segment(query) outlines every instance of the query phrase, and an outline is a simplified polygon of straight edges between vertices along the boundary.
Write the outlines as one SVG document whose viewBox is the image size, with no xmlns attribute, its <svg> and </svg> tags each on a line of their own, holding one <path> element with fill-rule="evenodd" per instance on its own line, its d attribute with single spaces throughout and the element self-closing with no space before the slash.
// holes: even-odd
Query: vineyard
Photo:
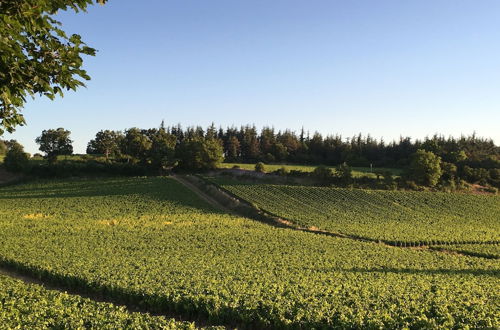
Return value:
<svg viewBox="0 0 500 330">
<path fill-rule="evenodd" d="M 424 192 L 386 191 L 317 187 L 253 184 L 245 184 L 225 179 L 215 179 L 223 188 L 264 210 L 305 227 L 314 227 L 324 230 L 372 240 L 382 240 L 396 245 L 409 246 L 415 245 L 500 243 L 500 196 L 476 195 Z M 492 245 L 487 248 L 489 252 L 499 254 L 499 245 Z"/>
<path fill-rule="evenodd" d="M 0 323 L 3 329 L 44 329 L 48 328 L 55 329 L 76 329 L 91 328 L 108 329 L 131 328 L 182 329 L 195 329 L 192 324 L 185 322 L 178 322 L 161 317 L 156 317 L 145 314 L 127 312 L 124 308 L 104 303 L 97 303 L 92 300 L 44 289 L 38 285 L 28 285 L 0 274 Z"/>
<path fill-rule="evenodd" d="M 448 251 L 453 251 L 459 253 L 475 256 L 490 258 L 496 259 L 500 259 L 500 246 L 497 244 L 464 244 L 460 245 L 444 245 L 440 246 L 440 244 L 432 247 L 438 249 L 444 249 Z"/>
<path fill-rule="evenodd" d="M 465 328 L 499 327 L 500 323 L 498 292 L 500 271 L 498 260 L 441 253 L 435 251 L 391 248 L 380 244 L 319 235 L 271 226 L 248 219 L 225 214 L 215 210 L 190 190 L 171 178 L 128 178 L 120 179 L 41 181 L 0 188 L 0 265 L 58 286 L 107 297 L 139 306 L 153 313 L 182 315 L 187 319 L 205 319 L 209 324 L 263 328 L 321 328 L 327 327 L 350 328 Z M 186 323 L 175 324 L 165 318 L 155 318 L 128 313 L 111 305 L 92 304 L 88 301 L 59 295 L 0 277 L 2 289 L 0 295 L 0 320 L 5 319 L 12 324 L 21 324 L 18 315 L 31 305 L 38 305 L 33 311 L 57 324 L 61 312 L 71 316 L 66 322 L 85 320 L 86 313 L 94 313 L 97 327 L 103 325 L 102 313 L 111 313 L 109 329 L 124 324 L 144 324 L 189 327 Z M 476 239 L 494 239 L 496 233 L 485 226 L 488 236 L 475 235 Z M 433 203 L 444 203 L 442 198 Z"/>
</svg>

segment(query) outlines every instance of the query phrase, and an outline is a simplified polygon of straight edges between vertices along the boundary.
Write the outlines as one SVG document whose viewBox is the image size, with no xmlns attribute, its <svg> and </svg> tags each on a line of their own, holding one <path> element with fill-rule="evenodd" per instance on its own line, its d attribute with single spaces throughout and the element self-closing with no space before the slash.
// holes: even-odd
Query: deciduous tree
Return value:
<svg viewBox="0 0 500 330">
<path fill-rule="evenodd" d="M 163 126 L 158 129 L 153 129 L 148 132 L 148 135 L 151 141 L 151 147 L 149 151 L 149 157 L 153 166 L 157 168 L 160 168 L 170 164 L 173 164 L 175 159 L 175 150 L 177 138 L 173 135 L 166 132 L 165 128 Z"/>
<path fill-rule="evenodd" d="M 13 172 L 21 172 L 29 168 L 29 154 L 24 152 L 23 146 L 15 141 L 11 141 L 8 151 L 4 160 L 4 165 L 7 170 Z"/>
<path fill-rule="evenodd" d="M 40 145 L 39 150 L 46 153 L 48 158 L 49 163 L 55 163 L 58 155 L 71 155 L 73 152 L 72 139 L 71 141 L 70 136 L 71 132 L 63 128 L 54 129 L 44 130 L 40 136 L 36 138 L 36 143 Z"/>
<path fill-rule="evenodd" d="M 223 161 L 223 149 L 220 141 L 216 139 L 208 139 L 196 138 L 194 139 L 186 140 L 182 142 L 177 151 L 177 155 L 179 159 L 179 167 L 184 169 L 195 170 L 215 169 L 219 163 Z"/>
<path fill-rule="evenodd" d="M 441 161 L 440 157 L 436 155 L 432 152 L 420 149 L 410 156 L 410 163 L 408 171 L 409 177 L 416 183 L 432 187 L 436 185 L 438 181 L 442 174 Z"/>
<path fill-rule="evenodd" d="M 21 112 L 28 96 L 40 95 L 53 99 L 58 95 L 63 96 L 63 90 L 75 90 L 79 87 L 84 85 L 83 80 L 91 79 L 82 68 L 83 62 L 82 55 L 95 55 L 95 50 L 84 43 L 79 35 L 75 34 L 69 36 L 62 30 L 60 22 L 54 20 L 54 15 L 60 10 L 83 11 L 96 0 L 1 0 L 0 5 L 0 136 L 6 131 L 13 132 L 16 126 L 25 124 L 25 120 Z M 97 0 L 102 4 L 105 0 Z"/>
<path fill-rule="evenodd" d="M 122 141 L 121 150 L 123 154 L 133 157 L 135 159 L 139 160 L 143 163 L 146 163 L 149 151 L 151 148 L 152 143 L 150 139 L 147 135 L 145 131 L 141 130 L 138 128 L 131 128 L 126 130 L 124 139 Z"/>
<path fill-rule="evenodd" d="M 119 154 L 121 141 L 122 141 L 124 137 L 120 131 L 104 130 L 100 130 L 96 135 L 95 139 L 91 140 L 88 144 L 87 149 L 87 154 L 104 154 L 107 161 L 110 155 L 115 155 Z"/>
</svg>

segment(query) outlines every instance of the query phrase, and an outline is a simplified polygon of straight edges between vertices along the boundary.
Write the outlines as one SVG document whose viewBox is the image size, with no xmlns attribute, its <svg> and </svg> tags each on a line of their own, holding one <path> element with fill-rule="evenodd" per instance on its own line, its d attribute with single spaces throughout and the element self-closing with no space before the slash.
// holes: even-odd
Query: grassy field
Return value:
<svg viewBox="0 0 500 330">
<path fill-rule="evenodd" d="M 375 168 L 371 169 L 368 167 L 352 167 L 352 171 L 353 177 L 367 177 L 376 178 L 376 175 L 371 172 L 379 171 L 383 171 L 387 170 L 391 172 L 395 176 L 400 176 L 402 173 L 402 169 L 392 168 Z M 311 172 L 319 165 L 307 165 L 269 164 L 265 164 L 265 172 L 271 172 L 275 171 L 284 167 L 289 171 L 296 170 L 294 171 Z M 239 166 L 239 168 L 246 170 L 255 170 L 255 164 L 233 163 L 221 163 L 218 168 L 227 168 L 229 169 L 235 166 Z M 335 169 L 335 166 L 327 166 L 330 168 Z"/>
<path fill-rule="evenodd" d="M 498 327 L 500 318 L 498 297 L 500 269 L 498 261 L 429 251 L 386 247 L 381 245 L 278 228 L 216 211 L 186 188 L 170 178 L 125 178 L 127 179 L 39 181 L 0 189 L 0 262 L 51 282 L 125 300 L 156 312 L 172 311 L 189 317 L 203 315 L 214 323 L 292 328 L 330 327 L 355 328 L 429 328 Z M 25 304 L 36 304 L 36 300 L 25 299 Z M 9 308 L 9 313 L 15 313 L 17 304 Z"/>
<path fill-rule="evenodd" d="M 500 241 L 500 196 L 455 194 L 451 193 L 418 192 L 400 191 L 386 191 L 317 187 L 293 186 L 258 184 L 244 184 L 237 181 L 219 178 L 215 180 L 224 188 L 265 210 L 307 227 L 314 227 L 334 232 L 387 241 L 420 242 L 431 244 L 435 242 L 477 242 Z"/>
</svg>

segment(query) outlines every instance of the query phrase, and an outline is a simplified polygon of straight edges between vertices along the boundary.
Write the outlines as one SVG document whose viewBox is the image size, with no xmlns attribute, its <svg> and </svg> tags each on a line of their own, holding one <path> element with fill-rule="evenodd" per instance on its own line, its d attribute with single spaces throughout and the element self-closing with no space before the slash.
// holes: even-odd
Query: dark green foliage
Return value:
<svg viewBox="0 0 500 330">
<path fill-rule="evenodd" d="M 287 176 L 288 172 L 288 171 L 285 166 L 282 166 L 282 167 L 273 172 L 273 173 L 278 175 L 281 176 Z"/>
<path fill-rule="evenodd" d="M 273 145 L 271 157 L 275 159 L 274 160 L 279 162 L 286 161 L 287 158 L 289 154 L 288 153 L 288 149 L 282 143 L 278 142 Z M 268 158 L 270 158 L 269 155 Z"/>
<path fill-rule="evenodd" d="M 30 165 L 29 160 L 29 154 L 24 152 L 23 146 L 13 140 L 9 145 L 9 149 L 4 159 L 4 166 L 8 171 L 15 172 L 23 172 L 29 169 Z"/>
<path fill-rule="evenodd" d="M 485 186 L 490 178 L 490 173 L 487 169 L 483 168 L 472 168 L 466 165 L 465 165 L 462 170 L 462 174 L 467 181 L 474 183 L 479 183 Z"/>
<path fill-rule="evenodd" d="M 69 137 L 71 132 L 62 128 L 45 130 L 44 130 L 40 136 L 36 138 L 36 143 L 40 144 L 39 150 L 46 153 L 48 158 L 49 163 L 54 164 L 57 160 L 57 156 L 62 155 L 71 155 L 73 152 L 72 141 Z"/>
<path fill-rule="evenodd" d="M 121 152 L 126 155 L 131 156 L 134 161 L 137 160 L 144 164 L 147 162 L 148 155 L 152 145 L 152 143 L 150 139 L 147 135 L 145 130 L 141 130 L 138 128 L 131 128 L 127 130 L 126 129 L 124 138 L 122 140 L 121 148 Z"/>
<path fill-rule="evenodd" d="M 87 149 L 87 154 L 104 154 L 107 160 L 111 156 L 117 157 L 120 152 L 120 146 L 124 137 L 122 133 L 118 131 L 104 130 L 100 130 L 96 135 L 95 139 L 91 140 L 88 144 Z"/>
<path fill-rule="evenodd" d="M 37 164 L 30 167 L 24 171 L 25 173 L 36 177 L 45 178 L 75 177 L 82 176 L 100 176 L 104 175 L 109 176 L 143 176 L 151 173 L 151 171 L 146 167 L 131 163 L 109 162 L 101 162 L 90 160 L 88 161 L 65 161 L 52 164 Z"/>
<path fill-rule="evenodd" d="M 411 143 L 410 139 L 402 139 L 389 145 L 378 143 L 370 137 L 364 138 L 360 135 L 345 142 L 339 136 L 328 136 L 324 138 L 317 132 L 311 139 L 302 132 L 299 136 L 290 131 L 275 133 L 273 129 L 264 128 L 259 137 L 255 127 L 245 126 L 239 130 L 229 127 L 225 133 L 221 128 L 218 132 L 213 125 L 205 131 L 200 127 L 189 127 L 184 131 L 180 126 L 166 127 L 162 126 L 158 129 L 147 129 L 131 128 L 125 131 L 125 136 L 118 132 L 106 130 L 98 132 L 95 139 L 89 142 L 87 151 L 91 154 L 103 154 L 108 160 L 111 155 L 114 161 L 121 161 L 120 157 L 125 156 L 128 162 L 141 164 L 141 166 L 159 169 L 175 166 L 182 155 L 181 168 L 194 170 L 212 168 L 225 157 L 226 160 L 244 160 L 248 162 L 255 158 L 269 163 L 277 160 L 298 161 L 305 163 L 323 161 L 327 164 L 340 164 L 335 174 L 331 176 L 328 170 L 311 175 L 323 184 L 354 185 L 358 187 L 370 187 L 394 189 L 398 186 L 417 190 L 426 189 L 424 185 L 434 187 L 440 181 L 439 189 L 453 190 L 462 188 L 461 180 L 499 187 L 500 154 L 497 147 L 491 141 L 479 139 L 474 136 L 458 140 L 433 137 L 422 142 Z M 385 175 L 380 171 L 375 171 L 377 181 L 364 178 L 353 178 L 350 169 L 346 164 L 345 159 L 364 164 L 368 161 L 373 161 L 376 168 L 380 168 L 380 164 L 410 164 L 404 180 L 396 180 L 390 175 Z M 419 146 L 438 151 L 444 160 L 438 164 L 439 155 L 421 149 L 415 152 Z M 48 152 L 49 161 L 54 162 L 57 156 L 55 151 Z M 218 141 L 210 147 L 205 141 Z M 294 173 L 289 176 L 307 176 L 299 173 Z M 194 150 L 188 150 L 187 144 L 192 144 Z M 376 160 L 383 155 L 390 158 Z M 383 183 L 379 181 L 382 175 L 385 179 Z M 195 163 L 188 164 L 188 158 Z M 219 145 L 223 147 L 221 156 Z M 70 151 L 56 153 L 63 154 Z"/>
<path fill-rule="evenodd" d="M 151 147 L 148 153 L 152 166 L 156 168 L 162 168 L 175 163 L 175 150 L 177 139 L 174 135 L 167 133 L 163 127 L 160 127 L 160 129 L 149 130 L 148 134 L 151 141 Z"/>
<path fill-rule="evenodd" d="M 264 173 L 265 171 L 265 164 L 263 162 L 259 162 L 257 163 L 256 163 L 255 167 L 255 171 L 259 173 Z"/>
<path fill-rule="evenodd" d="M 382 177 L 384 185 L 383 188 L 390 190 L 393 190 L 397 188 L 397 183 L 393 176 L 392 172 L 388 170 L 377 170 L 373 173 L 377 176 L 376 180 L 379 181 Z"/>
<path fill-rule="evenodd" d="M 352 174 L 352 170 L 348 165 L 348 164 L 344 162 L 336 168 L 336 170 L 335 174 L 339 179 L 342 184 L 346 185 L 352 183 L 353 178 Z"/>
<path fill-rule="evenodd" d="M 91 79 L 82 68 L 83 61 L 82 55 L 95 55 L 95 50 L 85 45 L 80 36 L 75 34 L 68 36 L 61 28 L 60 23 L 53 18 L 58 11 L 71 9 L 75 11 L 85 10 L 88 6 L 96 1 L 90 0 L 2 0 L 0 4 L 0 136 L 4 131 L 13 132 L 16 126 L 25 124 L 24 116 L 20 113 L 28 96 L 40 95 L 53 99 L 58 95 L 63 96 L 63 90 L 75 90 L 85 84 L 81 81 Z"/>
<path fill-rule="evenodd" d="M 437 184 L 442 174 L 441 163 L 440 157 L 429 151 L 418 149 L 411 157 L 410 165 L 408 169 L 408 177 L 412 180 L 418 184 L 432 187 Z"/>
<path fill-rule="evenodd" d="M 238 158 L 240 154 L 241 150 L 241 146 L 239 141 L 237 137 L 235 136 L 230 136 L 225 143 L 224 146 L 226 157 L 225 157 L 227 161 L 236 161 Z"/>
<path fill-rule="evenodd" d="M 496 187 L 499 188 L 500 188 L 500 168 L 496 168 L 494 169 L 490 169 L 489 173 L 490 179 L 491 184 Z"/>
<path fill-rule="evenodd" d="M 404 178 L 408 181 L 397 185 L 422 189 L 426 186 L 435 186 L 437 174 L 437 161 L 433 170 L 436 174 L 432 175 L 422 168 L 433 164 L 418 164 L 415 158 L 420 147 L 423 152 L 431 152 L 442 159 L 442 175 L 439 188 L 453 186 L 456 180 L 465 179 L 471 182 L 477 182 L 487 185 L 500 186 L 500 180 L 492 178 L 500 167 L 500 150 L 491 140 L 481 139 L 474 136 L 457 139 L 451 138 L 446 139 L 436 136 L 424 140 L 412 142 L 410 138 L 404 138 L 389 144 L 359 135 L 345 140 L 338 136 L 326 136 L 316 133 L 311 138 L 302 131 L 300 136 L 289 130 L 275 132 L 274 128 L 264 127 L 259 135 L 255 126 L 244 126 L 239 129 L 233 127 L 218 131 L 213 124 L 205 130 L 198 126 L 184 129 L 179 125 L 172 127 L 162 126 L 158 129 L 144 129 L 132 128 L 126 131 L 126 137 L 121 139 L 121 154 L 133 162 L 139 162 L 144 166 L 151 166 L 157 169 L 175 165 L 181 154 L 190 155 L 183 149 L 188 141 L 217 139 L 222 146 L 225 160 L 230 162 L 241 161 L 248 164 L 260 161 L 270 164 L 277 161 L 289 162 L 293 164 L 324 164 L 330 166 L 336 165 L 341 170 L 330 180 L 322 180 L 323 185 L 333 183 L 344 185 L 358 184 L 364 187 L 373 187 L 395 189 L 397 186 L 393 178 L 386 175 L 384 182 L 377 182 L 373 180 L 350 178 L 348 168 L 344 164 L 366 167 L 372 165 L 376 168 L 397 166 L 407 168 L 413 166 L 408 172 L 413 173 Z M 106 148 L 100 148 L 95 145 L 97 141 L 93 140 L 89 144 L 89 152 L 106 154 Z M 196 164 L 188 165 L 184 161 L 182 168 L 201 168 Z M 376 173 L 378 180 L 384 175 L 380 171 Z"/>
<path fill-rule="evenodd" d="M 317 166 L 312 173 L 312 176 L 321 183 L 326 185 L 332 182 L 332 180 L 334 177 L 334 173 L 332 169 L 328 167 L 324 166 Z"/>
<path fill-rule="evenodd" d="M 179 146 L 177 150 L 177 157 L 179 160 L 179 168 L 187 170 L 205 170 L 217 168 L 217 165 L 223 161 L 223 149 L 219 140 L 211 139 L 196 138 L 189 140 L 183 141 Z"/>
<path fill-rule="evenodd" d="M 492 140 L 479 138 L 474 135 L 460 138 L 445 138 L 437 135 L 432 137 L 413 141 L 408 137 L 389 143 L 378 141 L 369 136 L 358 135 L 345 139 L 338 135 L 331 135 L 323 136 L 317 132 L 311 137 L 303 131 L 299 135 L 289 130 L 275 132 L 274 128 L 264 127 L 259 134 L 255 126 L 246 125 L 239 128 L 230 127 L 225 130 L 219 130 L 217 137 L 223 141 L 224 153 L 228 162 L 254 163 L 260 161 L 270 164 L 277 162 L 286 162 L 290 164 L 322 164 L 334 167 L 346 162 L 351 166 L 367 167 L 373 164 L 374 168 L 386 167 L 407 168 L 410 162 L 410 156 L 420 149 L 432 152 L 446 162 L 457 166 L 457 177 L 465 177 L 458 175 L 465 164 L 471 168 L 500 169 L 500 148 L 494 144 Z M 188 128 L 185 132 L 178 126 L 166 129 L 175 133 L 180 142 L 187 136 L 202 136 L 202 128 Z M 417 180 L 416 184 L 422 185 L 419 181 L 428 181 L 427 179 Z M 486 179 L 491 184 L 495 183 L 490 179 Z"/>
<path fill-rule="evenodd" d="M 442 173 L 442 179 L 446 182 L 450 182 L 455 180 L 457 173 L 457 166 L 452 163 L 444 162 L 441 163 Z"/>
</svg>

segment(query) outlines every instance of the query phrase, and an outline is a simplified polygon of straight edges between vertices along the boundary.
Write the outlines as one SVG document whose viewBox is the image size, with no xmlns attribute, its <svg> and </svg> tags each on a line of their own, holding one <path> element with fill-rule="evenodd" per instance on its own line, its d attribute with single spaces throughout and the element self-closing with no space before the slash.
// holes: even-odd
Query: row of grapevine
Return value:
<svg viewBox="0 0 500 330">
<path fill-rule="evenodd" d="M 215 210 L 182 185 L 169 178 L 123 178 L 119 179 L 43 181 L 0 189 L 0 257 L 3 263 L 63 286 L 73 287 L 136 304 L 157 312 L 172 312 L 189 317 L 203 316 L 214 323 L 277 328 L 348 328 L 497 327 L 500 319 L 497 302 L 499 268 L 496 260 L 462 257 L 408 249 L 393 249 L 381 245 L 318 235 L 273 227 L 247 219 L 225 214 Z"/>
<path fill-rule="evenodd" d="M 495 259 L 500 259 L 500 246 L 497 244 L 493 244 L 489 245 L 483 244 L 479 245 L 475 244 L 457 244 L 453 245 L 437 245 L 432 248 L 443 249 L 447 251 L 456 252 L 462 254 L 473 256 L 488 258 Z"/>
<path fill-rule="evenodd" d="M 397 246 L 412 246 L 458 244 L 493 244 L 500 243 L 500 196 L 481 196 L 458 194 L 414 192 L 373 191 L 369 190 L 256 184 L 245 184 L 220 182 L 222 188 L 256 205 L 260 208 L 302 226 L 313 227 L 362 239 L 378 241 Z"/>
<path fill-rule="evenodd" d="M 194 324 L 186 322 L 178 322 L 163 317 L 126 311 L 124 307 L 118 307 L 111 304 L 98 302 L 89 299 L 49 290 L 34 284 L 26 284 L 22 282 L 0 274 L 0 324 L 2 329 L 124 329 L 194 329 Z"/>
</svg>

